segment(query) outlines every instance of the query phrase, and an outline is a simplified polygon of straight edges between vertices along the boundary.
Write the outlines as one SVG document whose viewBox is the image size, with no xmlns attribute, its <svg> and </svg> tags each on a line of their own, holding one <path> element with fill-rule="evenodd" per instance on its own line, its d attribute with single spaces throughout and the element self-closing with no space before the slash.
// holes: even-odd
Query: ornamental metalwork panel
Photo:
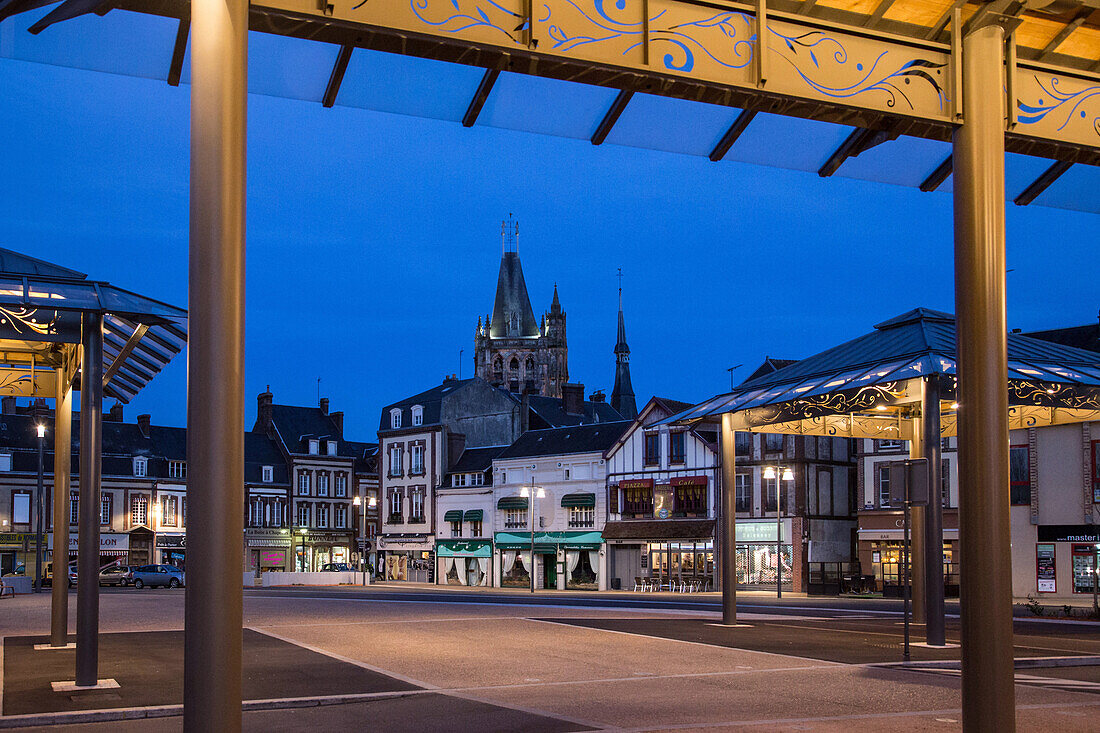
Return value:
<svg viewBox="0 0 1100 733">
<path fill-rule="evenodd" d="M 0 395 L 22 397 L 44 397 L 55 398 L 57 391 L 56 371 L 49 369 L 37 369 L 33 371 L 27 368 L 0 367 Z"/>
<path fill-rule="evenodd" d="M 1015 132 L 1025 135 L 1077 143 L 1093 147 L 1100 147 L 1100 81 L 1023 67 L 1017 67 L 1015 88 L 1017 111 Z"/>
</svg>

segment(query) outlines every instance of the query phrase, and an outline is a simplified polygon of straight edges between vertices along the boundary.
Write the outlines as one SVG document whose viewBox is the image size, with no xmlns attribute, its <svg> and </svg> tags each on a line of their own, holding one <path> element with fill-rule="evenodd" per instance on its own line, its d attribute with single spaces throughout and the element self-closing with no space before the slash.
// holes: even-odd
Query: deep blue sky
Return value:
<svg viewBox="0 0 1100 733">
<path fill-rule="evenodd" d="M 464 375 L 470 376 L 474 326 L 491 309 L 500 251 L 500 220 L 513 211 L 521 224 L 520 254 L 536 314 L 548 308 L 555 281 L 568 317 L 571 377 L 591 389 L 612 389 L 617 267 L 622 267 L 633 380 L 640 404 L 652 394 L 697 401 L 729 387 L 727 367 L 740 363 L 742 378 L 766 356 L 804 357 L 869 330 L 871 325 L 917 305 L 953 311 L 951 195 L 841 178 L 622 147 L 428 119 L 253 95 L 249 109 L 247 387 L 246 416 L 251 425 L 255 395 L 270 383 L 277 402 L 313 404 L 317 388 L 347 415 L 347 438 L 373 440 L 380 406 L 431 386 L 459 368 L 459 349 L 465 349 Z M 0 59 L 0 244 L 173 303 L 185 306 L 188 194 L 188 88 L 147 80 Z M 1026 330 L 1092 322 L 1100 305 L 1097 247 L 1098 215 L 1008 204 L 1009 322 Z M 127 410 L 128 418 L 149 411 L 157 423 L 184 424 L 185 360 L 179 357 Z"/>
</svg>

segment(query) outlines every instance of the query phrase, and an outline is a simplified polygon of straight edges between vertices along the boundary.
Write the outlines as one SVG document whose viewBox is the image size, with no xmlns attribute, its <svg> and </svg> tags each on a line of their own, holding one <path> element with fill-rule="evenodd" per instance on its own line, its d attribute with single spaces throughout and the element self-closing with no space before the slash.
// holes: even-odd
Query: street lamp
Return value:
<svg viewBox="0 0 1100 733">
<path fill-rule="evenodd" d="M 535 554 L 534 523 L 536 499 L 545 498 L 545 492 L 542 486 L 533 486 L 529 488 L 525 486 L 521 488 L 520 495 L 523 497 L 530 497 L 529 510 L 531 543 L 530 546 L 530 555 L 529 570 L 531 585 L 531 592 L 535 593 Z"/>
<path fill-rule="evenodd" d="M 783 467 L 776 465 L 766 467 L 763 474 L 764 479 L 776 480 L 776 527 L 777 533 L 776 546 L 777 598 L 782 598 L 782 567 L 781 558 L 782 552 L 781 537 L 782 533 L 781 496 L 781 485 L 778 479 L 780 476 L 782 481 L 794 481 L 793 471 L 788 467 Z M 792 553 L 793 551 L 793 540 L 792 542 Z"/>
<path fill-rule="evenodd" d="M 36 563 L 34 587 L 34 593 L 40 593 L 42 582 L 41 571 L 43 559 L 42 540 L 44 529 L 44 443 L 46 428 L 44 424 L 40 423 L 36 425 L 37 433 L 38 471 L 37 477 L 36 510 Z M 63 548 L 55 547 L 55 552 L 60 552 Z M 61 582 L 56 577 L 52 582 Z"/>
</svg>

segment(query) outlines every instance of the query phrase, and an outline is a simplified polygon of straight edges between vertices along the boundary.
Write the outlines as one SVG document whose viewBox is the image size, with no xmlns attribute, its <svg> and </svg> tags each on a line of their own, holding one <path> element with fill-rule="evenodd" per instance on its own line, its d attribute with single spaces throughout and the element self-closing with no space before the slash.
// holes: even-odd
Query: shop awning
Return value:
<svg viewBox="0 0 1100 733">
<path fill-rule="evenodd" d="M 595 493 L 571 493 L 563 496 L 561 502 L 561 507 L 595 507 Z"/>
<path fill-rule="evenodd" d="M 514 496 L 500 498 L 497 504 L 497 509 L 522 509 L 526 510 L 528 507 L 528 499 L 524 497 Z"/>
<path fill-rule="evenodd" d="M 603 531 L 603 537 L 608 540 L 662 541 L 667 540 L 698 540 L 711 541 L 714 536 L 715 519 L 699 519 L 697 520 L 653 520 L 613 521 L 606 524 Z"/>
<path fill-rule="evenodd" d="M 559 547 L 566 549 L 577 549 L 594 550 L 599 548 L 603 540 L 601 533 L 597 531 L 583 532 L 545 532 L 535 532 L 534 537 L 536 550 L 542 549 L 549 550 Z M 495 543 L 499 549 L 529 549 L 531 545 L 531 535 L 527 533 L 497 532 L 495 536 Z"/>
<path fill-rule="evenodd" d="M 458 556 L 469 557 L 491 557 L 492 553 L 491 541 L 485 540 L 474 540 L 470 541 L 454 540 L 438 540 L 436 544 L 436 554 L 440 557 L 454 557 Z"/>
<path fill-rule="evenodd" d="M 462 510 L 456 510 L 448 510 L 444 515 L 444 522 L 463 522 L 463 514 Z"/>
<path fill-rule="evenodd" d="M 477 509 L 473 510 L 466 510 L 463 516 L 463 520 L 467 522 L 482 522 L 484 513 L 482 509 Z"/>
</svg>

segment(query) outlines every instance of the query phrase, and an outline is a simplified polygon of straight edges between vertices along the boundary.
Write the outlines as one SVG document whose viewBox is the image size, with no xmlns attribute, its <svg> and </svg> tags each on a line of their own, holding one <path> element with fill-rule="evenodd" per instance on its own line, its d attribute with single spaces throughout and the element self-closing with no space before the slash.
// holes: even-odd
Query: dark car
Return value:
<svg viewBox="0 0 1100 733">
<path fill-rule="evenodd" d="M 346 563 L 331 563 L 323 565 L 320 569 L 320 572 L 351 572 L 354 570 Z"/>
<path fill-rule="evenodd" d="M 161 586 L 172 588 L 177 588 L 185 585 L 185 578 L 184 571 L 179 568 L 168 565 L 148 565 L 137 568 L 132 571 L 132 586 L 140 590 L 146 586 L 152 587 Z"/>
</svg>

